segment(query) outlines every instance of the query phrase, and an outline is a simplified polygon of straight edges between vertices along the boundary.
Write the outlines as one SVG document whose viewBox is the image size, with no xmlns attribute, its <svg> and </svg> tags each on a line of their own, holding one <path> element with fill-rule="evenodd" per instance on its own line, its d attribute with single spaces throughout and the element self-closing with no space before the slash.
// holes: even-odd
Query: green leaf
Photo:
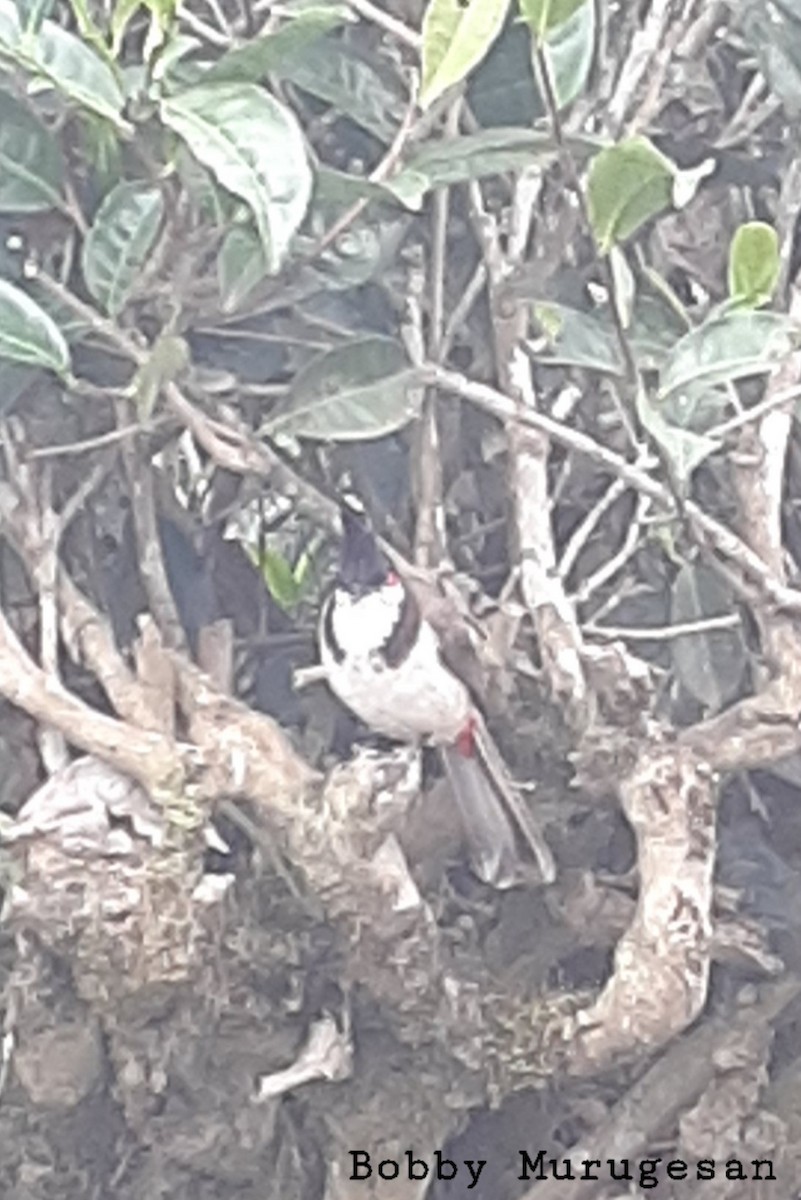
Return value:
<svg viewBox="0 0 801 1200">
<path fill-rule="evenodd" d="M 408 105 L 407 89 L 400 76 L 386 60 L 374 60 L 342 41 L 327 37 L 318 40 L 308 46 L 301 55 L 291 56 L 276 68 L 277 75 L 323 101 L 386 144 L 394 139 Z"/>
<path fill-rule="evenodd" d="M 146 0 L 145 6 L 150 13 L 150 22 L 148 31 L 143 45 L 142 53 L 145 64 L 153 61 L 156 55 L 168 41 L 172 32 L 177 29 L 176 22 L 177 0 Z"/>
<path fill-rule="evenodd" d="M 645 222 L 671 204 L 675 169 L 673 164 L 645 138 L 637 137 L 600 151 L 591 164 L 588 182 L 588 205 L 591 225 L 600 249 L 605 254 L 614 243 L 626 240 Z"/>
<path fill-rule="evenodd" d="M 251 210 L 259 233 L 269 271 L 277 273 L 286 257 L 290 241 L 303 219 L 311 196 L 312 177 L 301 129 L 292 112 L 257 86 L 250 84 L 218 84 L 190 89 L 161 103 L 162 120 L 185 140 L 195 157 L 210 170 L 221 185 L 241 198 Z"/>
<path fill-rule="evenodd" d="M 528 30 L 520 23 L 508 22 L 484 59 L 470 76 L 466 93 L 471 110 L 482 127 L 532 126 L 536 120 L 544 116 L 544 110 L 535 80 L 531 58 L 531 38 Z"/>
<path fill-rule="evenodd" d="M 223 242 L 217 261 L 217 272 L 222 311 L 227 314 L 235 311 L 255 286 L 267 276 L 267 267 L 260 240 L 254 229 L 248 226 L 236 226 L 230 229 Z"/>
<path fill-rule="evenodd" d="M 82 123 L 82 138 L 87 161 L 92 169 L 92 180 L 98 194 L 102 195 L 111 190 L 122 176 L 122 149 L 115 130 L 108 122 L 92 114 L 87 114 Z"/>
<path fill-rule="evenodd" d="M 26 364 L 17 363 L 0 357 L 0 417 L 5 417 L 7 413 L 11 412 L 20 400 L 36 381 L 41 378 L 41 370 Z"/>
<path fill-rule="evenodd" d="M 43 287 L 38 279 L 34 277 L 26 283 L 25 292 L 57 327 L 69 347 L 84 341 L 92 334 L 92 323 L 81 315 L 77 315 L 74 309 L 68 304 L 67 299 L 55 294 Z"/>
<path fill-rule="evenodd" d="M 260 82 L 271 72 L 281 73 L 289 68 L 291 62 L 300 60 L 316 41 L 334 29 L 354 20 L 351 10 L 343 4 L 311 6 L 296 13 L 290 21 L 274 32 L 254 38 L 222 55 L 203 76 L 204 85 L 222 82 Z"/>
<path fill-rule="evenodd" d="M 145 0 L 145 5 L 152 13 L 162 31 L 166 32 L 174 22 L 179 0 Z"/>
<path fill-rule="evenodd" d="M 637 412 L 643 426 L 666 455 L 676 481 L 681 487 L 685 487 L 695 469 L 711 454 L 719 448 L 719 442 L 704 434 L 670 423 L 644 387 L 639 387 L 636 398 Z"/>
<path fill-rule="evenodd" d="M 660 370 L 665 360 L 672 351 L 678 339 L 686 333 L 687 327 L 678 314 L 660 294 L 650 295 L 639 292 L 634 308 L 632 324 L 627 336 L 639 369 L 645 371 Z"/>
<path fill-rule="evenodd" d="M 21 24 L 28 34 L 37 34 L 44 19 L 52 14 L 56 0 L 16 0 L 16 6 Z"/>
<path fill-rule="evenodd" d="M 571 103 L 582 91 L 587 81 L 594 57 L 596 41 L 596 8 L 593 0 L 583 0 L 566 22 L 550 30 L 543 49 L 550 63 L 557 104 L 560 109 Z"/>
<path fill-rule="evenodd" d="M 323 205 L 326 210 L 335 211 L 338 215 L 341 211 L 362 200 L 379 201 L 387 202 L 389 193 L 383 185 L 373 183 L 363 175 L 354 175 L 324 166 L 318 166 L 315 172 L 314 197 L 315 204 Z"/>
<path fill-rule="evenodd" d="M 734 300 L 752 307 L 759 307 L 771 299 L 780 272 L 779 241 L 777 233 L 771 226 L 763 222 L 753 221 L 741 225 L 735 232 L 730 246 L 728 270 L 728 284 L 729 294 Z"/>
<path fill-rule="evenodd" d="M 30 213 L 46 210 L 58 205 L 63 175 L 63 161 L 58 144 L 45 127 L 32 114 L 9 95 L 0 92 L 0 212 Z"/>
<path fill-rule="evenodd" d="M 275 550 L 264 549 L 259 557 L 258 565 L 270 596 L 284 611 L 291 612 L 298 606 L 306 590 L 308 571 L 302 555 L 297 568 L 293 568 L 285 557 Z"/>
<path fill-rule="evenodd" d="M 423 19 L 422 78 L 419 102 L 423 109 L 427 108 L 450 87 L 462 81 L 483 58 L 502 29 L 509 6 L 508 0 L 430 0 Z"/>
<path fill-rule="evenodd" d="M 741 626 L 730 628 L 689 633 L 671 640 L 671 651 L 676 675 L 688 692 L 712 712 L 717 712 L 738 696 L 747 664 L 747 652 Z M 719 575 L 709 567 L 685 563 L 673 583 L 671 598 L 671 621 L 675 624 L 690 624 L 733 613 L 734 600 L 731 592 Z"/>
<path fill-rule="evenodd" d="M 397 175 L 385 182 L 384 187 L 409 208 L 420 211 L 425 194 L 433 189 L 510 171 L 519 171 L 531 166 L 533 162 L 551 159 L 557 151 L 552 135 L 521 128 L 493 128 L 462 136 L 431 142 L 412 158 Z"/>
<path fill-rule="evenodd" d="M 86 0 L 68 0 L 75 20 L 77 31 L 81 38 L 82 42 L 93 47 L 100 57 L 111 64 L 112 60 L 105 39 L 103 32 L 94 19 Z"/>
<path fill-rule="evenodd" d="M 709 317 L 703 324 L 680 339 L 665 362 L 660 378 L 659 395 L 663 398 L 671 393 L 701 382 L 710 386 L 768 372 L 792 350 L 796 327 L 789 317 L 778 313 L 735 310 Z"/>
<path fill-rule="evenodd" d="M 549 31 L 555 30 L 564 25 L 583 4 L 585 0 L 519 0 L 520 13 L 539 42 L 543 41 Z"/>
<path fill-rule="evenodd" d="M 150 63 L 154 55 L 164 44 L 175 23 L 176 0 L 118 0 L 113 11 L 110 24 L 111 42 L 111 57 L 116 58 L 119 54 L 123 40 L 131 22 L 142 8 L 149 14 L 149 27 L 142 46 L 141 54 L 143 63 Z M 168 52 L 171 59 L 175 60 L 175 52 L 171 48 Z M 85 4 L 87 0 L 70 0 L 73 4 L 79 3 Z M 159 62 L 159 70 L 164 71 L 164 64 Z"/>
<path fill-rule="evenodd" d="M 521 281 L 515 284 L 515 297 L 532 299 L 532 314 L 540 328 L 541 338 L 527 341 L 528 349 L 537 360 L 547 365 L 572 366 L 617 375 L 626 373 L 618 339 L 608 306 L 589 312 L 551 301 L 540 300 L 543 285 L 535 278 L 531 278 L 530 287 Z M 638 295 L 627 336 L 639 370 L 655 371 L 660 368 L 686 327 L 681 326 L 675 313 L 661 300 L 645 295 Z"/>
<path fill-rule="evenodd" d="M 130 128 L 121 116 L 124 98 L 114 71 L 81 39 L 47 18 L 43 21 L 37 34 L 29 35 L 22 30 L 13 0 L 0 0 L 0 56 L 9 58 L 35 79 L 44 81 L 70 101 L 109 120 L 120 130 L 128 132 Z"/>
<path fill-rule="evenodd" d="M 620 376 L 625 376 L 625 365 L 622 359 L 617 339 L 610 323 L 605 323 L 597 316 L 567 306 L 549 302 L 534 304 L 533 314 L 548 344 L 545 352 L 535 343 L 529 343 L 539 361 L 549 365 L 575 366 Z"/>
<path fill-rule="evenodd" d="M 62 375 L 69 369 L 70 359 L 67 344 L 59 327 L 27 293 L 4 280 L 0 280 L 0 357 L 13 361 L 49 368 Z"/>
<path fill-rule="evenodd" d="M 83 246 L 82 265 L 85 282 L 94 299 L 112 316 L 117 316 L 122 310 L 139 279 L 152 249 L 164 215 L 164 201 L 159 187 L 125 182 L 117 185 L 105 198 L 96 214 Z"/>
<path fill-rule="evenodd" d="M 119 53 L 125 33 L 131 20 L 143 5 L 144 0 L 118 0 L 115 4 L 111 15 L 110 28 L 112 43 L 112 54 L 116 58 Z"/>
<path fill-rule="evenodd" d="M 373 336 L 354 341 L 318 356 L 296 375 L 291 388 L 286 409 L 269 420 L 263 431 L 268 436 L 284 435 L 340 441 L 359 441 L 380 437 L 402 427 L 416 414 L 419 402 L 414 385 L 416 377 L 400 344 L 390 339 Z"/>
<path fill-rule="evenodd" d="M 327 288 L 346 289 L 366 283 L 388 262 L 387 246 L 396 248 L 399 239 L 392 237 L 392 225 L 360 223 L 343 232 L 333 245 L 326 248 L 320 255 L 314 269 Z"/>
<path fill-rule="evenodd" d="M 659 411 L 670 425 L 704 434 L 713 429 L 724 417 L 731 402 L 731 397 L 727 388 L 721 384 L 710 384 L 703 380 L 671 392 L 659 399 Z"/>
</svg>

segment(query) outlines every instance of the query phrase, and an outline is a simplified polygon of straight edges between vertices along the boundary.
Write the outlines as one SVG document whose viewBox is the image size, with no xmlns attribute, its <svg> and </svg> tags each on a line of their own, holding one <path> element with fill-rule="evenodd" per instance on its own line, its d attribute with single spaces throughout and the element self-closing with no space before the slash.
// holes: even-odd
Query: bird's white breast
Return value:
<svg viewBox="0 0 801 1200">
<path fill-rule="evenodd" d="M 421 622 L 418 635 L 407 657 L 396 667 L 389 666 L 379 651 L 396 626 L 403 601 L 403 585 L 389 583 L 362 598 L 338 591 L 332 600 L 331 631 L 344 656 L 339 662 L 321 636 L 321 657 L 331 688 L 354 713 L 374 730 L 402 741 L 415 741 L 424 738 L 446 743 L 454 741 L 467 725 L 471 711 L 470 695 L 463 682 L 441 663 L 436 632 L 425 620 Z"/>
</svg>

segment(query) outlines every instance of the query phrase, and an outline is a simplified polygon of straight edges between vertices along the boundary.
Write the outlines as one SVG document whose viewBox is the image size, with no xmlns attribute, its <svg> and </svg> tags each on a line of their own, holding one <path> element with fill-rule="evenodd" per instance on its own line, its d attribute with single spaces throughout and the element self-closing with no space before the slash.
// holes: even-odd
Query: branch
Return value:
<svg viewBox="0 0 801 1200">
<path fill-rule="evenodd" d="M 176 744 L 166 737 L 132 727 L 99 713 L 69 692 L 55 679 L 39 668 L 27 654 L 3 613 L 0 609 L 0 692 L 12 703 L 22 708 L 33 717 L 60 730 L 69 741 L 90 753 L 110 762 L 141 783 L 152 794 L 159 795 L 166 790 L 180 789 L 185 772 L 183 758 Z"/>
<path fill-rule="evenodd" d="M 658 734 L 647 742 L 638 738 L 634 764 L 629 768 L 616 757 L 610 772 L 624 776 L 619 788 L 622 807 L 636 835 L 640 891 L 634 918 L 616 947 L 614 972 L 596 1001 L 576 1017 L 576 1063 L 583 1070 L 596 1070 L 600 1065 L 646 1048 L 659 1047 L 697 1018 L 705 1003 L 710 963 L 712 891 L 715 845 L 716 778 L 702 757 Z"/>
<path fill-rule="evenodd" d="M 168 580 L 158 528 L 152 474 L 149 462 L 145 461 L 142 452 L 142 437 L 122 441 L 121 453 L 130 492 L 132 521 L 137 551 L 138 566 L 152 615 L 162 636 L 170 647 L 185 648 L 186 638 L 176 604 Z M 127 407 L 122 401 L 116 405 L 119 426 L 124 423 Z"/>
<path fill-rule="evenodd" d="M 655 501 L 664 512 L 675 512 L 675 502 L 670 490 L 643 470 L 581 431 L 572 428 L 543 413 L 528 410 L 520 411 L 511 399 L 501 391 L 427 362 L 420 370 L 421 379 L 465 398 L 505 423 L 516 422 L 544 432 L 565 447 L 586 456 L 611 473 L 618 476 L 646 497 Z M 787 586 L 743 539 L 702 510 L 697 504 L 687 501 L 684 510 L 700 542 L 707 545 L 736 569 L 751 594 L 755 593 L 764 602 L 792 612 L 801 612 L 801 591 Z"/>
<path fill-rule="evenodd" d="M 612 1108 L 607 1120 L 570 1149 L 570 1160 L 580 1162 L 584 1159 L 633 1158 L 652 1145 L 655 1137 L 674 1124 L 679 1114 L 689 1105 L 695 1102 L 712 1079 L 724 1070 L 718 1063 L 726 1061 L 725 1052 L 753 1033 L 755 1026 L 768 1029 L 786 1008 L 796 1000 L 801 986 L 796 978 L 764 986 L 756 1006 L 706 1022 L 673 1045 Z M 594 1182 L 584 1179 L 569 1181 L 552 1178 L 542 1182 L 525 1193 L 523 1200 L 581 1200 L 597 1193 Z"/>
<path fill-rule="evenodd" d="M 574 607 L 569 600 L 557 569 L 551 521 L 548 470 L 550 442 L 545 432 L 516 419 L 506 424 L 510 463 L 509 487 L 513 506 L 522 596 L 534 623 L 546 673 L 553 695 L 561 699 L 578 725 L 586 723 L 588 692 L 581 656 L 582 638 Z M 473 221 L 487 271 L 495 363 L 499 384 L 516 416 L 537 410 L 537 402 L 531 369 L 522 347 L 528 324 L 527 306 L 520 300 L 510 299 L 504 284 L 525 253 L 538 186 L 525 175 L 516 182 L 513 209 L 513 227 L 508 255 L 502 252 L 497 224 L 485 207 L 478 183 L 471 184 L 470 192 Z"/>
</svg>

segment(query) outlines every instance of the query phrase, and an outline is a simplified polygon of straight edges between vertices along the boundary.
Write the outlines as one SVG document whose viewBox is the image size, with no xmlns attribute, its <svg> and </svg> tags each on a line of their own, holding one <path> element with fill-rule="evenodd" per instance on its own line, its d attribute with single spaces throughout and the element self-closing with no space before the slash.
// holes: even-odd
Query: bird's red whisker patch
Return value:
<svg viewBox="0 0 801 1200">
<path fill-rule="evenodd" d="M 400 577 L 395 571 L 389 571 L 386 576 L 385 585 L 390 586 L 396 586 L 401 583 Z"/>
<path fill-rule="evenodd" d="M 470 717 L 467 723 L 456 738 L 456 746 L 460 754 L 464 757 L 469 758 L 473 757 L 476 751 L 476 740 L 475 736 L 476 722 L 474 717 Z"/>
</svg>

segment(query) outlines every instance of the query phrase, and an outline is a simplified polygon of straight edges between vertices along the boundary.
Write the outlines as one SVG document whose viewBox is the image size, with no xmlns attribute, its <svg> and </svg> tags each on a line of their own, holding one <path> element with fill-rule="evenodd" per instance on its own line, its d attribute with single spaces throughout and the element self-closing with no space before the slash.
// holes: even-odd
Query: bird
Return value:
<svg viewBox="0 0 801 1200">
<path fill-rule="evenodd" d="M 556 872 L 552 853 L 511 777 L 502 756 L 488 730 L 476 685 L 478 660 L 464 624 L 436 602 L 416 578 L 401 576 L 382 549 L 365 515 L 344 502 L 340 505 L 343 531 L 336 579 L 321 607 L 318 635 L 321 664 L 329 686 L 342 703 L 374 732 L 402 743 L 427 743 L 438 748 L 460 812 L 473 871 L 484 882 L 500 890 L 531 881 L 553 882 Z"/>
</svg>

